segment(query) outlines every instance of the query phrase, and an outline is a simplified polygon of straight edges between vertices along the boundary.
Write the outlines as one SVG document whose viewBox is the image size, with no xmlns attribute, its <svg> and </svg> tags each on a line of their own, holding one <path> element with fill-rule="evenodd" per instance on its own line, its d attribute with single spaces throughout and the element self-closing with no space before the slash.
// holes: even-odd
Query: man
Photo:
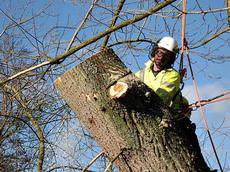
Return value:
<svg viewBox="0 0 230 172">
<path fill-rule="evenodd" d="M 146 63 L 146 67 L 142 70 L 138 71 L 135 75 L 138 77 L 158 95 L 162 99 L 164 103 L 171 107 L 172 109 L 177 111 L 180 113 L 187 114 L 188 101 L 181 95 L 180 88 L 180 79 L 181 81 L 180 74 L 171 66 L 175 63 L 176 56 L 179 50 L 177 41 L 173 38 L 167 36 L 158 41 L 152 49 L 150 54 L 152 59 Z"/>
</svg>

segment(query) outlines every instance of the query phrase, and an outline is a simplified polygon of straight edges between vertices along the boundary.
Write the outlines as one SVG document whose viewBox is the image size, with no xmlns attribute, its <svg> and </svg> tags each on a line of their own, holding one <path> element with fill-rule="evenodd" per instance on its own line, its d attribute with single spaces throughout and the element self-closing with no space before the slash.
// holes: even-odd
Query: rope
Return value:
<svg viewBox="0 0 230 172">
<path fill-rule="evenodd" d="M 187 44 L 186 37 L 185 39 L 186 25 L 186 12 L 185 14 L 186 10 L 187 2 L 186 0 L 183 0 L 182 18 L 182 25 L 181 40 L 181 44 L 182 46 L 181 51 L 181 55 L 179 68 L 179 72 L 181 76 L 181 83 L 183 79 L 185 73 L 183 72 L 184 70 L 183 63 L 184 51 L 185 47 Z"/>
<path fill-rule="evenodd" d="M 185 0 L 183 0 L 182 18 L 182 36 L 181 43 L 182 47 L 181 52 L 182 50 L 181 56 L 179 70 L 181 77 L 181 82 L 183 82 L 183 78 L 186 71 L 183 67 L 183 63 L 184 51 L 186 50 L 187 57 L 191 74 L 192 76 L 193 84 L 195 88 L 196 97 L 198 104 L 198 106 L 201 110 L 202 117 L 204 122 L 205 126 L 207 132 L 213 149 L 217 162 L 221 171 L 222 172 L 223 172 L 223 170 L 217 154 L 215 146 L 211 135 L 207 121 L 202 104 L 201 100 L 199 96 L 198 89 L 195 78 L 192 68 L 190 58 L 188 52 L 188 45 L 185 37 L 186 27 L 186 9 L 187 1 Z"/>
<path fill-rule="evenodd" d="M 218 102 L 226 100 L 229 100 L 230 98 L 230 96 L 225 96 L 228 94 L 230 94 L 230 91 L 226 91 L 228 92 L 225 92 L 222 94 L 210 99 L 206 100 L 201 100 L 200 103 L 201 103 L 200 105 L 198 101 L 189 105 L 190 110 L 192 108 L 198 108 L 201 104 L 201 106 L 205 106 L 205 105 Z"/>
<path fill-rule="evenodd" d="M 179 73 L 181 78 L 180 83 L 184 84 L 183 83 L 183 79 L 185 75 L 186 77 L 187 72 L 186 68 L 184 68 L 183 60 L 184 58 L 184 52 L 186 45 L 187 47 L 187 42 L 185 37 L 186 27 L 186 9 L 187 1 L 185 0 L 183 0 L 182 18 L 182 26 L 181 39 L 181 43 L 182 47 L 181 50 L 181 54 L 179 68 Z"/>
<path fill-rule="evenodd" d="M 198 89 L 195 78 L 192 68 L 190 58 L 188 52 L 188 47 L 186 47 L 186 52 L 189 65 L 190 71 L 192 76 L 193 84 L 195 88 L 196 97 L 199 107 L 201 111 L 201 113 L 205 126 L 207 132 L 212 146 L 217 162 L 221 171 L 222 172 L 223 172 L 223 170 L 218 156 L 216 150 L 212 137 L 210 131 L 207 121 L 204 111 L 204 109 L 202 105 L 201 106 L 201 101 L 198 91 Z"/>
<path fill-rule="evenodd" d="M 182 52 L 184 53 L 185 44 L 186 40 L 185 38 L 186 26 L 186 11 L 187 1 L 185 0 L 183 0 L 182 15 L 182 37 L 181 42 L 182 40 L 181 44 L 182 42 L 181 46 L 182 44 Z"/>
</svg>

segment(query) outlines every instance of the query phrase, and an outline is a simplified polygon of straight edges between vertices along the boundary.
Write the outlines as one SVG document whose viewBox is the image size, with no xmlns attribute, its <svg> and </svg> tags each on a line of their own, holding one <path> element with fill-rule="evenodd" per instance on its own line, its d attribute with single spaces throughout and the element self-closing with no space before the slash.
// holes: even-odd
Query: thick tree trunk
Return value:
<svg viewBox="0 0 230 172">
<path fill-rule="evenodd" d="M 64 99 L 75 112 L 78 118 L 90 132 L 100 146 L 111 161 L 114 160 L 120 171 L 145 171 L 158 172 L 163 171 L 180 172 L 184 171 L 195 172 L 201 171 L 206 172 L 210 171 L 201 154 L 194 127 L 187 118 L 183 119 L 176 115 L 171 113 L 168 107 L 164 105 L 157 95 L 130 72 L 111 49 L 106 49 L 101 52 L 93 56 L 66 73 L 55 81 L 55 85 Z"/>
</svg>

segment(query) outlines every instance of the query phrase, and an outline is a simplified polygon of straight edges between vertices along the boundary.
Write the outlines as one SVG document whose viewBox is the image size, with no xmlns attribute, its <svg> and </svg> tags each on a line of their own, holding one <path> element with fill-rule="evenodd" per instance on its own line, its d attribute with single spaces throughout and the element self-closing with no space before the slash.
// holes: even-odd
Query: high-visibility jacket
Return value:
<svg viewBox="0 0 230 172">
<path fill-rule="evenodd" d="M 175 69 L 171 68 L 166 69 L 162 70 L 156 75 L 155 76 L 152 70 L 152 69 L 154 62 L 150 59 L 145 65 L 147 66 L 146 67 L 134 74 L 139 78 L 157 94 L 163 101 L 166 104 L 174 109 L 178 109 L 181 108 L 183 103 L 188 103 L 186 99 L 181 96 L 180 89 L 180 76 L 178 72 Z M 173 101 L 175 100 L 176 102 Z"/>
</svg>

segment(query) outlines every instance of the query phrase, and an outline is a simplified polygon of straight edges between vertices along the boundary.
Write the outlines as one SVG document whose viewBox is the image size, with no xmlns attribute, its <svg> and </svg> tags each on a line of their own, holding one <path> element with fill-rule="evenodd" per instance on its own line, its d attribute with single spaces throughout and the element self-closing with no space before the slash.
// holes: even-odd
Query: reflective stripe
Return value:
<svg viewBox="0 0 230 172">
<path fill-rule="evenodd" d="M 176 88 L 175 84 L 173 83 L 166 82 L 162 83 L 163 86 L 170 87 L 172 89 Z"/>
<path fill-rule="evenodd" d="M 159 89 L 156 90 L 156 93 L 163 95 L 168 95 L 168 92 L 164 89 L 159 88 Z"/>
<path fill-rule="evenodd" d="M 164 103 L 170 106 L 171 102 L 171 97 L 170 92 L 169 92 L 164 89 L 160 88 L 155 91 L 158 96 L 162 99 Z"/>
<path fill-rule="evenodd" d="M 143 83 L 144 82 L 145 70 L 143 68 L 140 72 L 140 79 Z"/>
</svg>

